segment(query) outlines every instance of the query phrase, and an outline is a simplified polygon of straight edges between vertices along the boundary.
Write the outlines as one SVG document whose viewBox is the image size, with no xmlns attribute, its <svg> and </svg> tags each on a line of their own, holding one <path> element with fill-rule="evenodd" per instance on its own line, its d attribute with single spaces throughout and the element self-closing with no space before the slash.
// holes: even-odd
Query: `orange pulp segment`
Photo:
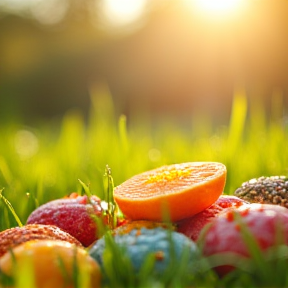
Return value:
<svg viewBox="0 0 288 288">
<path fill-rule="evenodd" d="M 225 185 L 227 171 L 224 164 L 217 162 L 188 162 L 179 164 L 166 165 L 134 176 L 118 186 L 114 190 L 114 198 L 120 209 L 125 216 L 132 220 L 143 220 L 162 221 L 166 211 L 172 222 L 193 216 L 212 205 L 219 197 L 222 193 Z"/>
</svg>

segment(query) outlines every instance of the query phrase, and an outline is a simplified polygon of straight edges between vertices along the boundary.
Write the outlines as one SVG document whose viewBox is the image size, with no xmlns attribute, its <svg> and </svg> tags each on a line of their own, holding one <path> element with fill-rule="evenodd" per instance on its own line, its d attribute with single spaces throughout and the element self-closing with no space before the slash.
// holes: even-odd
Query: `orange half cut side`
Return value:
<svg viewBox="0 0 288 288">
<path fill-rule="evenodd" d="M 169 213 L 170 221 L 176 221 L 190 217 L 198 213 L 207 208 L 215 202 L 223 192 L 225 185 L 227 170 L 224 164 L 217 162 L 188 162 L 186 163 L 167 165 L 148 171 L 136 175 L 114 188 L 114 198 L 120 209 L 126 217 L 132 220 L 143 220 L 162 221 L 164 213 Z"/>
</svg>

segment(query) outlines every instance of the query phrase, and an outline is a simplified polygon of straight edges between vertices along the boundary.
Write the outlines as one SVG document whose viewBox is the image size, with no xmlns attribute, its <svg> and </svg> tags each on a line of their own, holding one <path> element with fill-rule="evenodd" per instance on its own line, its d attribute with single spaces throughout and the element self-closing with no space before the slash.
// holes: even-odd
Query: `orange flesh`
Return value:
<svg viewBox="0 0 288 288">
<path fill-rule="evenodd" d="M 165 166 L 136 175 L 115 188 L 114 197 L 124 215 L 133 220 L 155 220 L 159 221 L 163 220 L 163 208 L 167 208 L 172 221 L 177 221 L 195 215 L 211 205 L 217 200 L 222 193 L 225 185 L 226 175 L 226 168 L 223 164 L 215 162 L 189 162 L 187 163 L 177 164 Z"/>
</svg>

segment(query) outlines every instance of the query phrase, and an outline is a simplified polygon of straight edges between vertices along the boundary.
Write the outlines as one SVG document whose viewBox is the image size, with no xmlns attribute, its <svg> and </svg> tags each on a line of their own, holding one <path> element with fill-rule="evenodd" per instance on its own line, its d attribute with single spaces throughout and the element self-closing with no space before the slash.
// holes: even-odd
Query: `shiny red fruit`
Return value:
<svg viewBox="0 0 288 288">
<path fill-rule="evenodd" d="M 210 222 L 222 212 L 229 208 L 235 208 L 239 207 L 244 204 L 248 204 L 249 203 L 235 196 L 229 195 L 221 195 L 215 203 L 201 212 L 192 217 L 182 220 L 177 223 L 177 231 L 184 234 L 193 240 L 193 242 L 197 240 L 204 226 Z"/>
<path fill-rule="evenodd" d="M 42 205 L 32 212 L 28 218 L 27 223 L 28 225 L 33 223 L 54 225 L 69 233 L 81 242 L 83 246 L 87 247 L 99 238 L 100 229 L 99 224 L 105 224 L 105 217 L 103 217 L 103 210 L 101 206 L 101 200 L 95 196 L 88 198 L 86 195 L 80 196 L 73 192 L 70 197 L 54 200 Z"/>
<path fill-rule="evenodd" d="M 232 253 L 238 256 L 230 260 L 229 264 L 220 265 L 215 268 L 219 275 L 223 276 L 235 268 L 239 263 L 240 256 L 241 257 L 251 258 L 251 248 L 243 236 L 244 231 L 249 231 L 250 236 L 253 237 L 260 250 L 264 253 L 267 249 L 280 244 L 288 245 L 288 209 L 277 205 L 267 204 L 261 204 L 251 203 L 235 209 L 228 209 L 226 212 L 222 213 L 211 222 L 199 237 L 198 244 L 203 247 L 202 251 L 205 256 L 217 255 L 222 254 L 224 259 L 227 252 Z"/>
</svg>

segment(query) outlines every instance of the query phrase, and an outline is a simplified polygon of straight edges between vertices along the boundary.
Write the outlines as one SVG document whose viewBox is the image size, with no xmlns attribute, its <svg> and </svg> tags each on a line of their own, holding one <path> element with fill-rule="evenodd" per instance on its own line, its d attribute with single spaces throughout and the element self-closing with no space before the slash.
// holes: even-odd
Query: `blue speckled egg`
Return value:
<svg viewBox="0 0 288 288">
<path fill-rule="evenodd" d="M 145 228 L 135 229 L 126 234 L 116 234 L 113 238 L 117 246 L 123 249 L 124 253 L 131 261 L 135 273 L 139 272 L 147 256 L 152 254 L 154 258 L 154 266 L 153 273 L 158 274 L 163 273 L 168 266 L 172 261 L 174 265 L 181 261 L 183 256 L 186 258 L 187 264 L 195 262 L 199 255 L 199 252 L 195 243 L 191 239 L 180 233 L 174 231 L 170 231 L 161 227 L 150 229 Z M 105 236 L 96 242 L 89 250 L 89 254 L 104 268 L 103 261 L 103 256 L 106 246 Z"/>
</svg>

